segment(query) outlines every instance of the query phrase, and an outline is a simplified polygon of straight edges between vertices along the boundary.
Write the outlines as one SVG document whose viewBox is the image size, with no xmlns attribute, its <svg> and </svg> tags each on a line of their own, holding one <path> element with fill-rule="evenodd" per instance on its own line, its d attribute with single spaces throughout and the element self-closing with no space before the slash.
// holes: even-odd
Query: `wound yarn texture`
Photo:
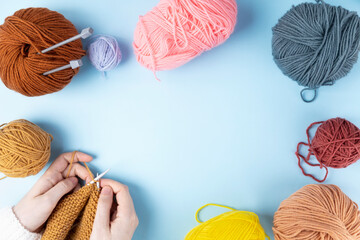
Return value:
<svg viewBox="0 0 360 240">
<path fill-rule="evenodd" d="M 313 90 L 325 85 L 333 85 L 335 81 L 347 75 L 357 61 L 360 41 L 360 19 L 356 12 L 349 11 L 340 6 L 336 7 L 320 1 L 317 3 L 303 3 L 294 7 L 285 14 L 273 28 L 272 51 L 275 62 L 284 74 L 294 80 L 300 85 Z"/>
<path fill-rule="evenodd" d="M 216 204 L 207 204 L 199 209 L 196 214 L 197 221 L 201 224 L 196 227 L 189 232 L 185 238 L 185 240 L 252 240 L 261 240 L 270 239 L 266 234 L 260 223 L 258 216 L 254 213 L 245 211 L 241 211 L 220 205 Z M 231 211 L 224 213 L 209 220 L 205 222 L 198 221 L 198 213 L 204 208 L 211 205 L 214 206 L 223 207 L 231 210 Z"/>
<path fill-rule="evenodd" d="M 45 8 L 29 8 L 19 10 L 12 15 L 6 18 L 4 24 L 0 26 L 0 78 L 7 87 L 26 96 L 38 96 L 56 92 L 62 89 L 70 82 L 74 75 L 78 73 L 79 69 L 67 69 L 45 76 L 42 74 L 48 71 L 63 66 L 68 65 L 70 61 L 80 59 L 86 54 L 82 47 L 81 39 L 69 43 L 44 54 L 38 54 L 43 50 L 78 34 L 77 30 L 72 23 L 59 13 Z"/>
<path fill-rule="evenodd" d="M 204 0 L 200 1 L 196 0 L 161 0 L 156 7 L 155 7 L 145 15 L 140 17 L 134 33 L 134 41 L 133 46 L 138 62 L 145 67 L 153 71 L 168 70 L 181 66 L 202 53 L 203 52 L 211 49 L 227 40 L 234 30 L 237 14 L 237 6 L 235 0 Z"/>
<path fill-rule="evenodd" d="M 120 62 L 122 58 L 122 54 L 119 45 L 117 41 L 114 37 L 110 36 L 99 36 L 101 35 L 92 37 L 90 40 L 87 51 L 89 60 L 92 64 L 97 70 L 102 72 L 109 71 L 117 67 Z"/>
<path fill-rule="evenodd" d="M 38 126 L 24 119 L 20 119 L 0 126 L 0 172 L 4 173 L 7 177 L 21 178 L 36 174 L 41 171 L 49 160 L 51 152 L 51 146 L 52 136 L 43 130 Z"/>
<path fill-rule="evenodd" d="M 308 142 L 300 142 L 297 147 L 296 155 L 298 159 L 298 164 L 304 175 L 312 177 L 315 181 L 322 182 L 326 180 L 328 173 L 327 167 L 336 168 L 345 168 L 360 159 L 360 129 L 352 123 L 345 119 L 339 118 L 333 118 L 323 122 L 316 122 L 311 124 L 306 131 Z M 321 180 L 316 178 L 312 175 L 306 173 L 301 165 L 301 159 L 307 164 L 311 166 L 320 166 L 320 168 L 324 167 L 326 171 L 325 177 Z M 309 151 L 306 157 L 300 154 L 300 147 L 303 145 L 309 147 Z M 310 133 L 311 128 L 319 124 L 321 124 L 318 128 L 313 139 L 310 139 Z M 311 156 L 315 156 L 319 163 L 315 164 L 310 162 Z"/>
<path fill-rule="evenodd" d="M 351 200 L 348 196 L 343 193 L 340 188 L 334 185 L 326 185 L 320 184 L 318 185 L 308 185 L 302 188 L 293 194 L 287 199 L 282 202 L 274 216 L 273 229 L 275 240 L 355 240 L 360 239 L 360 213 L 357 204 Z"/>
</svg>

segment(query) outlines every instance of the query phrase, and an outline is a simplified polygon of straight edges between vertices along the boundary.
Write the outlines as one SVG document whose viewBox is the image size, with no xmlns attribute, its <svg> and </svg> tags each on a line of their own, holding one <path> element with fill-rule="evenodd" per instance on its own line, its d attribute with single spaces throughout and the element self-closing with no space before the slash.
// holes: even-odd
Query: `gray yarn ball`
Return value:
<svg viewBox="0 0 360 240">
<path fill-rule="evenodd" d="M 297 6 L 293 6 L 279 21 L 273 28 L 272 51 L 275 62 L 282 72 L 302 86 L 307 87 L 306 89 L 315 89 L 325 85 L 333 85 L 335 81 L 347 75 L 357 61 L 360 41 L 360 20 L 356 12 L 352 12 L 340 7 L 332 6 L 321 1 L 318 3 L 304 3 Z"/>
</svg>

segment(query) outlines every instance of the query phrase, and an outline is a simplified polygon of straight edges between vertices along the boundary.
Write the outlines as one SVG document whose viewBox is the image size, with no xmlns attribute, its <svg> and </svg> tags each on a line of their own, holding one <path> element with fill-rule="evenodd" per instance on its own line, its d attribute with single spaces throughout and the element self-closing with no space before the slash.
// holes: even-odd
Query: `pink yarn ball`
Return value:
<svg viewBox="0 0 360 240">
<path fill-rule="evenodd" d="M 181 66 L 202 53 L 226 41 L 232 33 L 236 24 L 237 6 L 235 0 L 160 0 L 157 6 L 150 11 L 145 16 L 141 16 L 135 30 L 133 47 L 138 61 L 140 64 L 153 71 L 168 70 Z"/>
</svg>

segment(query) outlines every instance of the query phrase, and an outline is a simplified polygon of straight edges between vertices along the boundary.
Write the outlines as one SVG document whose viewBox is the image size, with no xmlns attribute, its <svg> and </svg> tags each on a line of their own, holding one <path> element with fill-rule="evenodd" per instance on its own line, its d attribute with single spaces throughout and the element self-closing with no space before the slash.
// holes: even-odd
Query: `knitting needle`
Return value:
<svg viewBox="0 0 360 240">
<path fill-rule="evenodd" d="M 85 39 L 92 35 L 93 31 L 93 29 L 89 27 L 84 29 L 83 29 L 80 34 L 77 35 L 61 42 L 54 45 L 48 48 L 41 51 L 41 53 L 45 53 L 57 48 L 63 45 L 64 45 L 81 38 L 84 39 Z"/>
<path fill-rule="evenodd" d="M 79 60 L 75 60 L 69 61 L 71 62 L 67 65 L 51 70 L 47 72 L 43 73 L 44 76 L 45 74 L 45 76 L 62 70 L 70 68 L 74 69 L 82 66 L 83 64 L 81 59 L 77 59 Z"/>
<path fill-rule="evenodd" d="M 103 177 L 110 169 L 108 169 L 99 175 L 93 180 L 86 185 L 89 185 L 94 183 Z"/>
<path fill-rule="evenodd" d="M 97 180 L 96 184 L 99 189 L 100 187 L 100 182 L 98 181 Z M 97 178 L 99 176 L 98 172 L 97 174 Z"/>
</svg>

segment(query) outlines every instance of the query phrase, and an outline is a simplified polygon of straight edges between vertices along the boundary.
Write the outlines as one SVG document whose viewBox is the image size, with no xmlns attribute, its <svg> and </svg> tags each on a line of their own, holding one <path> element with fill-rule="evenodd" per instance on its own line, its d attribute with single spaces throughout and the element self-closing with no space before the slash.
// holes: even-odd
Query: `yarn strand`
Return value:
<svg viewBox="0 0 360 240">
<path fill-rule="evenodd" d="M 202 223 L 204 222 L 200 220 L 199 217 L 200 212 L 205 208 L 209 206 L 214 206 L 228 209 L 234 211 L 236 211 L 236 209 L 223 205 L 210 203 L 208 204 L 207 204 L 201 207 L 197 210 L 195 214 L 195 218 L 198 223 Z"/>
</svg>

